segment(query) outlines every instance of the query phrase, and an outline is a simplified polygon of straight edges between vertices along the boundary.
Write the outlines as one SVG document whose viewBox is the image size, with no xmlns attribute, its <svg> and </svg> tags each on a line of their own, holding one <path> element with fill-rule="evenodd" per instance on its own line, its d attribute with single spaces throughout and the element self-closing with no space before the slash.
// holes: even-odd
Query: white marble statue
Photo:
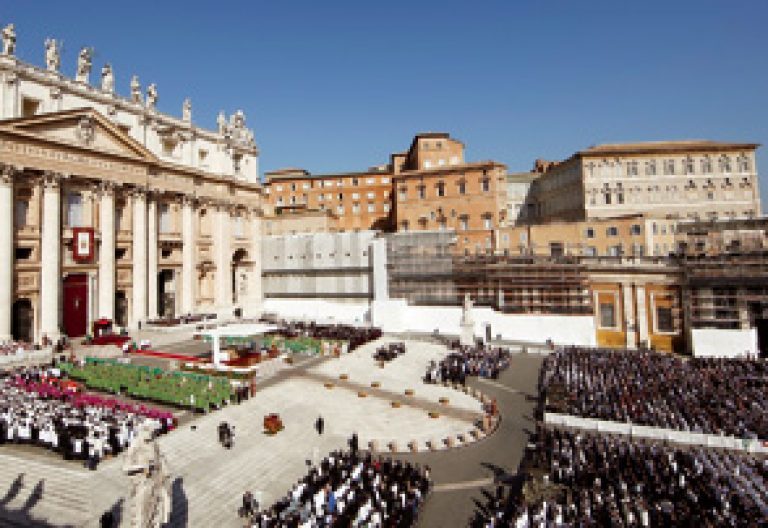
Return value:
<svg viewBox="0 0 768 528">
<path fill-rule="evenodd" d="M 130 85 L 131 95 L 131 100 L 135 103 L 141 103 L 142 99 L 141 86 L 137 75 L 133 75 L 131 79 Z"/>
<path fill-rule="evenodd" d="M 223 110 L 218 113 L 217 120 L 218 133 L 221 135 L 226 135 L 228 130 L 227 123 L 224 111 Z"/>
<path fill-rule="evenodd" d="M 58 40 L 49 38 L 45 40 L 45 59 L 47 70 L 53 72 L 58 72 L 60 65 L 60 52 Z"/>
<path fill-rule="evenodd" d="M 192 118 L 192 106 L 190 98 L 186 98 L 183 103 L 182 110 L 182 119 L 187 122 L 191 122 Z"/>
<path fill-rule="evenodd" d="M 16 42 L 16 36 L 15 27 L 12 22 L 2 29 L 3 54 L 6 55 L 11 56 L 15 54 Z"/>
<path fill-rule="evenodd" d="M 92 57 L 93 53 L 91 48 L 82 48 L 78 56 L 76 74 L 76 81 L 88 84 L 92 65 Z"/>
<path fill-rule="evenodd" d="M 132 528 L 159 528 L 170 520 L 171 504 L 171 487 L 170 480 L 165 459 L 159 449 L 159 445 L 153 438 L 153 431 L 146 422 L 139 428 L 137 436 L 125 454 L 123 469 L 131 478 L 132 488 L 129 504 L 129 513 L 128 520 Z"/>
<path fill-rule="evenodd" d="M 146 106 L 151 109 L 154 109 L 156 106 L 158 98 L 157 86 L 153 83 L 148 86 L 146 93 Z"/>
<path fill-rule="evenodd" d="M 112 68 L 110 64 L 106 64 L 102 67 L 101 74 L 101 89 L 106 92 L 110 93 L 114 93 L 114 76 Z"/>
</svg>

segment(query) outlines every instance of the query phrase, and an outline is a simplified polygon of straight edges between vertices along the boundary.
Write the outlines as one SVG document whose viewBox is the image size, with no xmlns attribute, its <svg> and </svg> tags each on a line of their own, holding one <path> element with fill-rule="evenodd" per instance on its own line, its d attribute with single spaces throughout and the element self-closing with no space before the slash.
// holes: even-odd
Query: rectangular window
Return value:
<svg viewBox="0 0 768 528">
<path fill-rule="evenodd" d="M 367 198 L 371 200 L 374 199 L 375 199 L 375 193 L 373 192 L 368 192 L 367 194 Z"/>
<path fill-rule="evenodd" d="M 674 175 L 675 173 L 675 161 L 673 160 L 666 160 L 665 163 L 665 174 L 670 175 Z"/>
<path fill-rule="evenodd" d="M 589 257 L 593 257 L 597 256 L 597 251 L 596 247 L 592 246 L 587 246 L 584 250 L 584 255 Z"/>
<path fill-rule="evenodd" d="M 244 236 L 244 225 L 243 218 L 239 216 L 234 218 L 234 233 L 236 237 L 241 238 Z"/>
<path fill-rule="evenodd" d="M 425 190 L 426 189 L 424 185 L 420 185 L 418 188 L 418 194 L 420 199 L 425 199 L 426 195 Z"/>
<path fill-rule="evenodd" d="M 171 224 L 171 220 L 169 208 L 169 204 L 164 203 L 159 205 L 159 227 L 160 233 L 170 233 L 172 228 Z"/>
<path fill-rule="evenodd" d="M 618 236 L 618 228 L 615 226 L 611 226 L 606 229 L 606 235 L 609 236 L 613 237 L 614 236 Z"/>
<path fill-rule="evenodd" d="M 78 192 L 71 192 L 68 194 L 67 211 L 67 225 L 70 227 L 82 227 L 82 195 Z"/>
<path fill-rule="evenodd" d="M 459 220 L 459 224 L 460 230 L 464 231 L 468 230 L 468 217 L 466 216 L 461 216 Z"/>
<path fill-rule="evenodd" d="M 376 209 L 375 206 L 375 204 L 371 203 L 369 203 L 367 207 L 367 211 L 370 213 L 374 213 Z"/>
<path fill-rule="evenodd" d="M 16 228 L 20 229 L 24 228 L 27 224 L 29 202 L 25 200 L 17 200 L 15 203 L 15 218 Z"/>
<path fill-rule="evenodd" d="M 466 193 L 466 182 L 464 181 L 460 181 L 458 184 L 458 191 L 460 195 L 465 195 Z"/>
<path fill-rule="evenodd" d="M 550 242 L 549 247 L 550 245 L 550 256 L 555 257 L 560 257 L 564 255 L 564 246 L 562 242 Z"/>
<path fill-rule="evenodd" d="M 405 187 L 401 187 L 398 192 L 398 200 L 403 201 L 407 200 L 407 188 Z"/>
<path fill-rule="evenodd" d="M 488 215 L 487 215 L 483 217 L 483 221 L 484 229 L 488 230 L 493 229 L 493 220 L 492 216 Z"/>
<path fill-rule="evenodd" d="M 390 205 L 389 203 L 385 203 L 383 206 L 383 210 L 388 213 L 390 210 Z"/>
<path fill-rule="evenodd" d="M 481 188 L 482 192 L 490 192 L 490 181 L 488 178 L 484 178 L 481 182 Z"/>
<path fill-rule="evenodd" d="M 660 307 L 656 306 L 656 324 L 658 332 L 669 333 L 674 333 L 674 324 L 673 317 L 672 308 L 668 307 Z"/>
<path fill-rule="evenodd" d="M 588 227 L 587 229 L 586 227 L 585 234 L 586 238 L 593 238 L 595 237 L 595 233 L 594 228 L 590 227 Z"/>
<path fill-rule="evenodd" d="M 373 178 L 367 178 L 366 180 L 366 184 L 369 185 L 371 185 L 375 184 L 375 179 Z"/>
<path fill-rule="evenodd" d="M 633 224 L 630 228 L 630 234 L 633 235 L 640 235 L 641 233 L 641 226 L 638 224 Z"/>
<path fill-rule="evenodd" d="M 612 302 L 601 302 L 599 306 L 600 324 L 600 328 L 616 328 L 616 321 L 615 304 Z"/>
<path fill-rule="evenodd" d="M 355 214 L 359 214 L 360 210 L 360 208 L 359 204 L 355 203 L 352 207 L 352 213 Z"/>
</svg>

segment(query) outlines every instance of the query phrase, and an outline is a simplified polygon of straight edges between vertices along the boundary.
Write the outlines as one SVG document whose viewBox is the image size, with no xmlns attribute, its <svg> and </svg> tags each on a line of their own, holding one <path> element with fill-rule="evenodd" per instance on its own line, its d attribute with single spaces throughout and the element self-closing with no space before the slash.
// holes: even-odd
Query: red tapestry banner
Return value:
<svg viewBox="0 0 768 528">
<path fill-rule="evenodd" d="M 73 235 L 72 250 L 73 260 L 80 263 L 92 261 L 94 256 L 94 230 L 91 228 L 72 228 Z"/>
</svg>

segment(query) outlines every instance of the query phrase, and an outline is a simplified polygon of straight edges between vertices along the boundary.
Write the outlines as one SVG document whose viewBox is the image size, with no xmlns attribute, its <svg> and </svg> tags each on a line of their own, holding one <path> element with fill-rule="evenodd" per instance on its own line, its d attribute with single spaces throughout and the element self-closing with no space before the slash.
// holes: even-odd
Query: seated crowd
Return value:
<svg viewBox="0 0 768 528">
<path fill-rule="evenodd" d="M 370 454 L 359 454 L 354 450 L 350 452 L 333 452 L 292 487 L 288 494 L 270 508 L 252 513 L 252 507 L 244 497 L 244 514 L 251 516 L 251 526 L 261 528 L 284 527 L 348 526 L 385 527 L 406 527 L 415 524 L 421 506 L 431 486 L 428 467 L 423 468 L 398 461 L 374 459 Z M 246 492 L 249 501 L 251 494 Z"/>
<path fill-rule="evenodd" d="M 405 354 L 406 349 L 405 344 L 401 342 L 390 342 L 388 344 L 378 347 L 372 358 L 376 361 L 390 361 L 394 359 L 399 355 Z"/>
<path fill-rule="evenodd" d="M 545 359 L 540 378 L 540 391 L 549 411 L 605 420 L 624 422 L 701 433 L 768 440 L 768 362 L 763 360 L 699 358 L 687 360 L 668 355 L 645 351 L 632 352 L 568 347 L 557 351 Z"/>
<path fill-rule="evenodd" d="M 760 527 L 768 517 L 768 461 L 763 457 L 699 447 L 676 447 L 650 441 L 638 441 L 627 438 L 558 429 L 537 428 L 535 448 L 527 453 L 528 473 L 522 493 L 511 495 L 507 501 L 495 501 L 481 525 L 490 527 L 601 526 L 628 527 L 654 527 L 693 526 L 710 527 L 728 526 Z"/>
<path fill-rule="evenodd" d="M 19 355 L 23 354 L 25 352 L 33 350 L 35 348 L 29 343 L 17 341 L 7 341 L 0 344 L 0 356 Z"/>
<path fill-rule="evenodd" d="M 314 322 L 300 322 L 274 321 L 267 319 L 267 321 L 277 323 L 281 328 L 281 334 L 287 337 L 305 336 L 320 339 L 342 341 L 346 341 L 350 344 L 348 350 L 351 351 L 360 346 L 381 337 L 382 333 L 381 328 L 366 327 L 362 327 L 340 324 L 321 324 Z"/>
<path fill-rule="evenodd" d="M 444 381 L 452 383 L 459 383 L 464 384 L 467 376 L 474 376 L 497 379 L 500 372 L 509 367 L 509 350 L 502 348 L 478 345 L 472 346 L 463 346 L 456 341 L 448 343 L 453 351 L 438 363 L 433 361 L 428 364 L 426 373 L 423 380 L 428 383 L 440 383 Z"/>
<path fill-rule="evenodd" d="M 93 470 L 101 458 L 108 454 L 114 455 L 129 447 L 140 425 L 147 422 L 158 433 L 164 433 L 175 426 L 172 414 L 143 407 L 138 407 L 93 395 L 81 394 L 63 389 L 59 385 L 61 380 L 59 370 L 53 367 L 35 368 L 15 370 L 0 379 L 0 442 L 34 444 L 61 453 L 65 459 L 85 459 Z"/>
</svg>

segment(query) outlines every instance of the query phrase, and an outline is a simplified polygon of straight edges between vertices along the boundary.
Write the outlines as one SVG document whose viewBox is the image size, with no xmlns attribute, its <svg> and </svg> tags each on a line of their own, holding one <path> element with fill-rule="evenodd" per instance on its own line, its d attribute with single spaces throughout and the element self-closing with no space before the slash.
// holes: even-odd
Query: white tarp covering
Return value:
<svg viewBox="0 0 768 528">
<path fill-rule="evenodd" d="M 744 357 L 748 356 L 757 357 L 758 352 L 757 333 L 755 328 L 745 329 L 716 329 L 705 328 L 691 330 L 693 353 L 694 357 Z"/>
</svg>

